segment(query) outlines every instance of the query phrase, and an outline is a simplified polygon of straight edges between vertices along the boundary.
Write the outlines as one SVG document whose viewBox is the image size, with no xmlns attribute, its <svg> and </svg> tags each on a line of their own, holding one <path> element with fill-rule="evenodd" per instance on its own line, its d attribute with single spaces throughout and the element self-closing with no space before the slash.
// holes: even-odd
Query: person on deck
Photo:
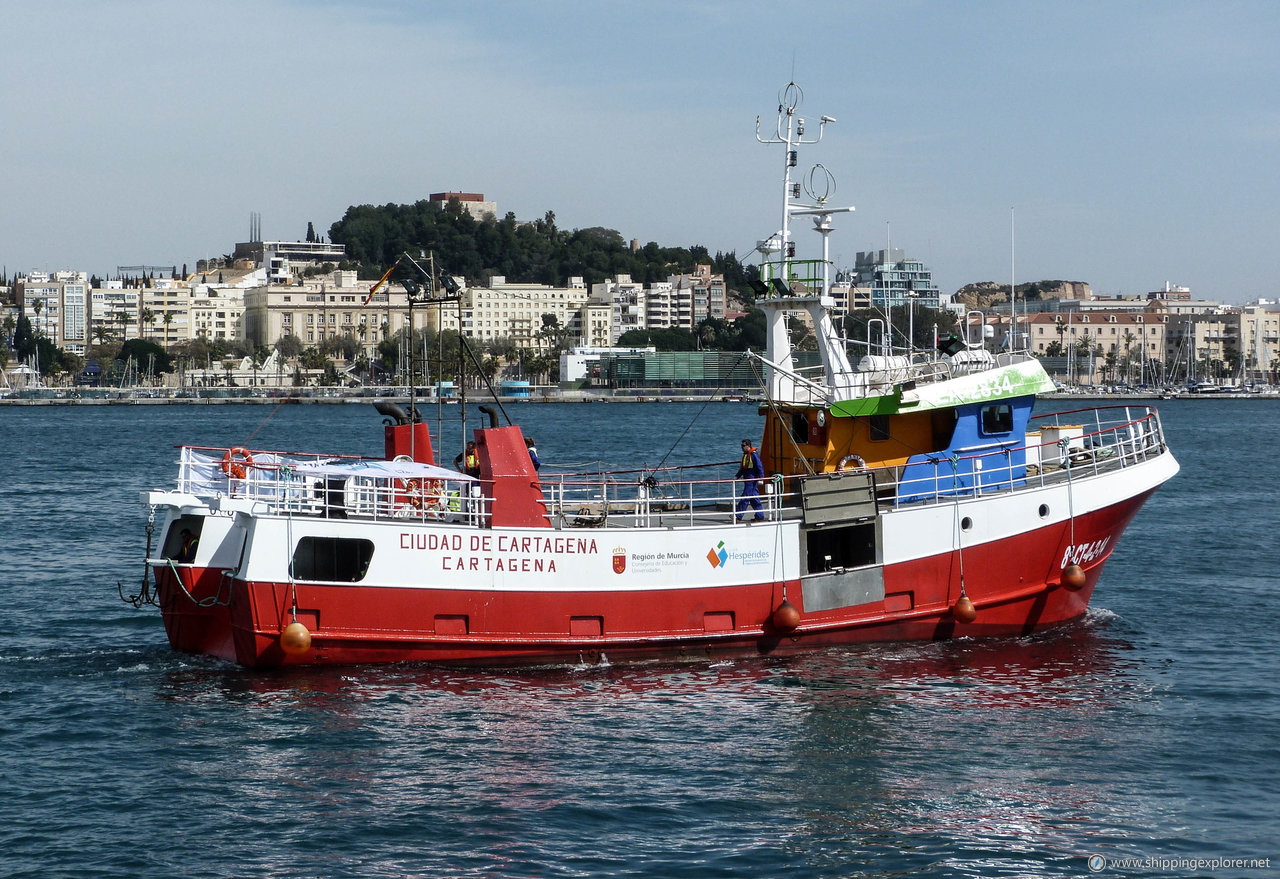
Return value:
<svg viewBox="0 0 1280 879">
<path fill-rule="evenodd" d="M 188 563 L 194 561 L 198 546 L 199 539 L 187 528 L 183 528 L 181 532 L 182 539 L 179 551 L 176 560 L 181 563 Z"/>
<path fill-rule="evenodd" d="M 455 457 L 454 463 L 457 470 L 475 478 L 479 478 L 480 474 L 480 468 L 475 441 L 468 441 L 464 452 Z"/>
<path fill-rule="evenodd" d="M 533 437 L 526 437 L 525 441 L 535 472 L 540 470 L 541 462 L 537 452 L 535 441 Z"/>
<path fill-rule="evenodd" d="M 736 507 L 736 521 L 741 522 L 748 503 L 755 511 L 755 521 L 764 520 L 759 493 L 758 482 L 764 478 L 763 466 L 757 450 L 753 447 L 748 439 L 742 439 L 742 458 L 735 479 L 744 480 L 739 501 Z"/>
</svg>

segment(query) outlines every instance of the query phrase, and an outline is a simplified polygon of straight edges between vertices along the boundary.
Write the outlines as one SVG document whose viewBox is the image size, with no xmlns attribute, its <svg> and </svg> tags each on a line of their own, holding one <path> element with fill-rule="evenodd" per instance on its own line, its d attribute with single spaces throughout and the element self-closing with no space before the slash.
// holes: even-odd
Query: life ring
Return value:
<svg viewBox="0 0 1280 879">
<path fill-rule="evenodd" d="M 413 479 L 395 479 L 395 488 L 397 497 L 402 499 L 401 503 L 406 503 L 415 508 L 420 508 L 423 503 L 423 486 L 421 480 Z"/>
<path fill-rule="evenodd" d="M 841 459 L 836 467 L 837 472 L 865 469 L 867 465 L 864 459 L 860 456 L 856 454 L 848 454 Z"/>
<path fill-rule="evenodd" d="M 425 483 L 423 487 L 423 500 L 427 515 L 436 519 L 443 519 L 447 512 L 445 485 L 439 481 L 431 481 Z"/>
<path fill-rule="evenodd" d="M 254 460 L 249 451 L 242 447 L 233 447 L 224 454 L 220 467 L 223 473 L 234 479 L 245 479 L 247 474 L 247 468 L 253 465 Z"/>
</svg>

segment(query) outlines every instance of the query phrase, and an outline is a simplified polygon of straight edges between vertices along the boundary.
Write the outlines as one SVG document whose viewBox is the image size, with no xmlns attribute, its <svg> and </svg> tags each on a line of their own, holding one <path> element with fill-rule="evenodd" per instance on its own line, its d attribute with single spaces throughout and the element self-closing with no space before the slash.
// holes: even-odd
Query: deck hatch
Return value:
<svg viewBox="0 0 1280 879">
<path fill-rule="evenodd" d="M 800 491 L 805 525 L 814 526 L 835 524 L 876 517 L 878 510 L 874 472 L 839 472 L 822 476 L 809 477 L 800 482 Z"/>
</svg>

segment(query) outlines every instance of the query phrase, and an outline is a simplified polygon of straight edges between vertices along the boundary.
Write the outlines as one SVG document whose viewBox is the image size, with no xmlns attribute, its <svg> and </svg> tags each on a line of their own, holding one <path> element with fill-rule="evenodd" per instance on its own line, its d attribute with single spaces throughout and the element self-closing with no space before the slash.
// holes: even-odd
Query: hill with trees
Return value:
<svg viewBox="0 0 1280 879">
<path fill-rule="evenodd" d="M 345 245 L 349 260 L 357 265 L 361 278 L 376 278 L 404 253 L 434 252 L 437 268 L 446 274 L 465 277 L 472 283 L 485 284 L 494 276 L 504 276 L 511 282 L 563 285 L 568 277 L 581 276 L 588 286 L 620 274 L 629 274 L 634 281 L 646 284 L 667 279 L 670 275 L 691 272 L 696 264 L 711 264 L 713 272 L 724 275 L 727 287 L 746 288 L 746 273 L 734 252 L 710 254 L 704 246 L 664 247 L 652 242 L 633 250 L 618 231 L 601 227 L 564 231 L 557 227 L 553 211 L 532 222 L 519 222 L 510 211 L 501 219 L 472 217 L 456 198 L 444 203 L 422 200 L 415 203 L 353 206 L 329 230 L 330 241 Z"/>
</svg>

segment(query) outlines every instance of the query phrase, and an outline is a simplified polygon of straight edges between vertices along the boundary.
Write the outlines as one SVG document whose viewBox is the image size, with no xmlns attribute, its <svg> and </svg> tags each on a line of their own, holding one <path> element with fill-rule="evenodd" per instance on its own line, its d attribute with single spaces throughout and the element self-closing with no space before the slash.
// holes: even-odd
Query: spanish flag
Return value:
<svg viewBox="0 0 1280 879">
<path fill-rule="evenodd" d="M 370 304 L 374 295 L 386 282 L 401 260 L 398 258 L 378 281 L 372 286 L 366 299 L 363 304 L 366 306 Z"/>
</svg>

